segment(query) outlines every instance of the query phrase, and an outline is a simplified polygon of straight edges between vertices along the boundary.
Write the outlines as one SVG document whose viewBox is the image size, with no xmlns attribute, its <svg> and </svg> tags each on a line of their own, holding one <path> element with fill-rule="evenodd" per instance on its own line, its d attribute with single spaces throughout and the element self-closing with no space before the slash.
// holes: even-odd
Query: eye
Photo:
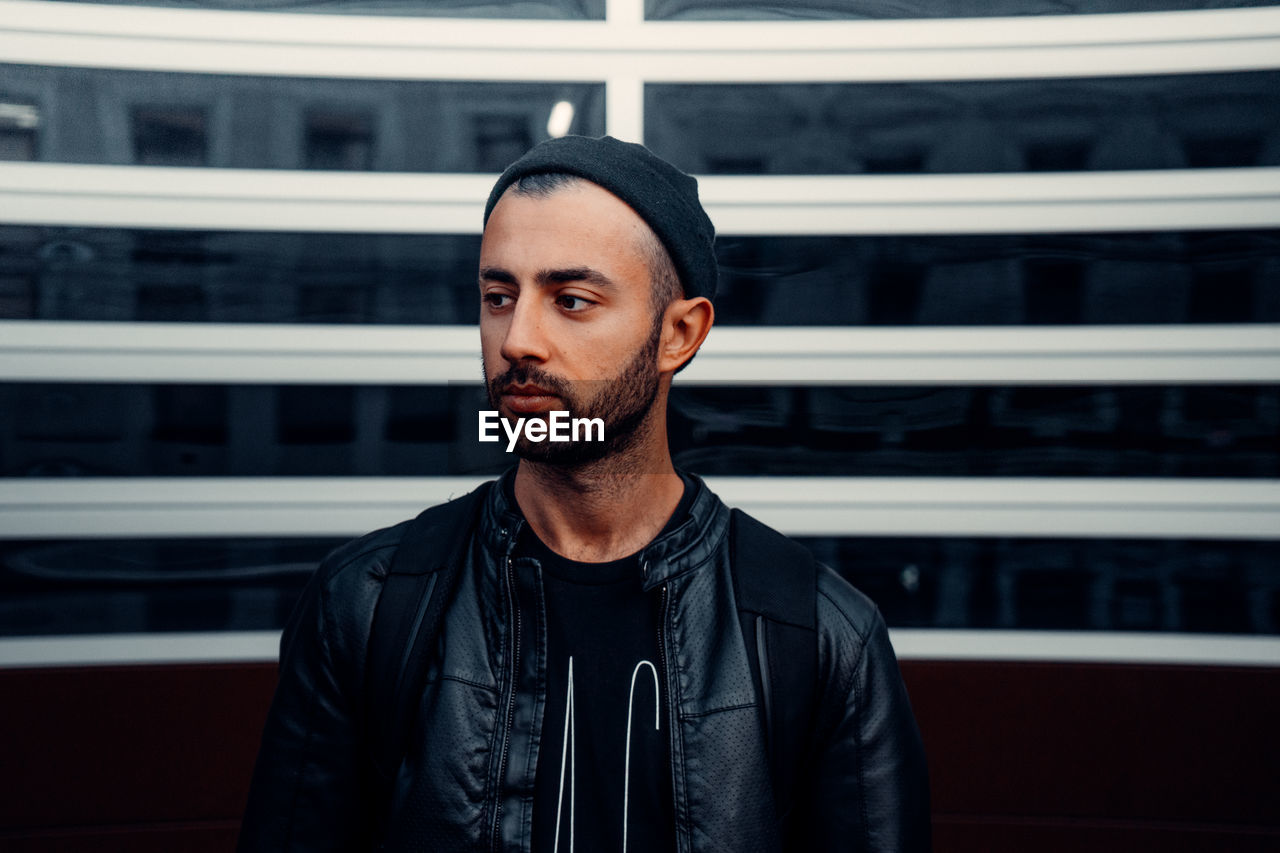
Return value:
<svg viewBox="0 0 1280 853">
<path fill-rule="evenodd" d="M 556 297 L 556 302 L 559 306 L 568 311 L 573 312 L 582 311 L 596 303 L 581 296 L 570 294 L 561 294 Z"/>
<path fill-rule="evenodd" d="M 490 291 L 482 294 L 482 301 L 493 308 L 502 308 L 507 306 L 512 298 L 509 294 L 498 291 Z"/>
</svg>

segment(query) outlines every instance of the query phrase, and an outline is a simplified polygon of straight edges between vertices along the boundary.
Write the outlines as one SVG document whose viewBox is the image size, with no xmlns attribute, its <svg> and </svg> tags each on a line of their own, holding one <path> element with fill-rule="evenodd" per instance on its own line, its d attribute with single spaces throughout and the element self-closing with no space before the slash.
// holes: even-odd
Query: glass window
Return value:
<svg viewBox="0 0 1280 853">
<path fill-rule="evenodd" d="M 437 17 L 519 19 L 579 19 L 604 20 L 605 0 L 488 0 L 87 0 L 103 4 L 215 9 L 221 10 L 378 15 Z"/>
<path fill-rule="evenodd" d="M 0 89 L 0 161 L 33 161 L 38 159 L 39 145 L 40 111 L 36 104 L 26 100 L 7 97 Z"/>
<path fill-rule="evenodd" d="M 669 434 L 676 464 L 705 475 L 1226 477 L 1263 478 L 1280 476 L 1280 387 L 1274 386 L 819 386 L 676 386 L 670 395 Z M 0 383 L 0 411 L 14 413 L 0 425 L 0 476 L 424 476 L 499 472 L 514 461 L 500 445 L 477 442 L 477 411 L 490 408 L 479 385 L 415 386 L 212 385 L 40 383 Z"/>
<path fill-rule="evenodd" d="M 1280 397 L 1276 386 L 959 387 L 799 386 L 721 388 L 676 386 L 672 389 L 669 434 L 676 464 L 706 475 L 985 476 L 1273 477 L 1280 473 Z"/>
<path fill-rule="evenodd" d="M 341 539 L 134 539 L 70 541 L 0 541 L 0 636 L 235 630 L 271 630 L 283 627 L 309 575 L 323 556 L 341 543 Z"/>
<path fill-rule="evenodd" d="M 362 112 L 333 109 L 315 109 L 307 112 L 304 145 L 306 169 L 366 171 L 372 169 L 374 132 L 370 117 Z"/>
<path fill-rule="evenodd" d="M 1138 631 L 1280 634 L 1280 542 L 1191 540 L 832 537 L 801 538 L 812 552 L 873 599 L 892 627 Z M 281 629 L 314 566 L 342 539 L 213 539 L 0 541 L 0 636 Z"/>
<path fill-rule="evenodd" d="M 499 445 L 477 442 L 477 411 L 489 408 L 480 386 L 461 383 L 444 386 L 380 386 L 164 384 L 0 383 L 0 410 L 14 414 L 0 422 L 0 477 L 187 476 L 421 476 L 502 472 L 512 461 Z"/>
<path fill-rule="evenodd" d="M 1280 634 L 1280 541 L 1233 541 L 1098 539 L 910 538 L 801 538 L 820 560 L 834 568 L 875 601 L 891 627 L 1199 632 Z"/>
<path fill-rule="evenodd" d="M 731 325 L 1043 325 L 1209 323 L 1272 323 L 1280 321 L 1280 231 L 1230 231 L 1059 235 L 780 237 L 720 236 L 716 242 L 721 274 L 716 304 L 717 323 Z"/>
<path fill-rule="evenodd" d="M 403 235 L 135 230 L 0 225 L 0 319 L 279 323 L 474 324 L 479 320 L 476 269 L 480 238 L 474 235 Z"/>
<path fill-rule="evenodd" d="M 646 18 L 653 20 L 896 19 L 1085 14 L 1168 11 L 1229 7 L 1248 7 L 1270 5 L 1269 0 L 791 0 L 785 4 L 773 0 L 645 0 Z"/>
<path fill-rule="evenodd" d="M 298 169 L 353 169 L 406 172 L 497 172 L 533 144 L 548 138 L 547 123 L 555 105 L 563 101 L 573 105 L 572 134 L 604 134 L 604 85 L 589 83 L 422 81 L 274 77 L 72 68 L 0 64 L 0 155 L 9 150 L 48 162 Z M 44 131 L 37 146 L 35 129 Z"/>
<path fill-rule="evenodd" d="M 650 84 L 645 86 L 645 140 L 654 151 L 689 172 L 715 174 L 961 173 L 1235 167 L 1280 165 L 1280 70 L 1239 73 L 1072 79 L 875 83 L 775 84 Z"/>
<path fill-rule="evenodd" d="M 139 106 L 132 111 L 133 162 L 142 165 L 198 167 L 207 165 L 207 144 L 206 111 L 199 106 Z"/>
<path fill-rule="evenodd" d="M 721 237 L 716 241 L 721 276 L 716 321 L 724 325 L 817 326 L 908 325 L 1038 325 L 1280 322 L 1280 230 L 1059 235 L 788 237 Z M 475 278 L 479 236 L 167 231 L 0 225 L 0 319 L 141 320 L 203 322 L 473 324 L 479 319 Z"/>
</svg>

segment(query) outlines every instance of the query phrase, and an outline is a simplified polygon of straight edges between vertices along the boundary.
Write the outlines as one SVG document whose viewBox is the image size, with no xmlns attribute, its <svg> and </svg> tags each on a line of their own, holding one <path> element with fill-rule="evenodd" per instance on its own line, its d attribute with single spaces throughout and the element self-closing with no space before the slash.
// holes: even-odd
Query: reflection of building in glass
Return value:
<svg viewBox="0 0 1280 853">
<path fill-rule="evenodd" d="M 54 162 L 283 169 L 433 172 L 496 172 L 533 144 L 548 137 L 548 118 L 559 102 L 572 105 L 572 133 L 603 134 L 603 87 L 597 84 L 272 78 L 247 76 L 0 65 L 0 159 Z"/>
<path fill-rule="evenodd" d="M 1232 167 L 1280 165 L 1280 71 L 1059 80 L 962 81 L 915 83 L 733 84 L 656 84 L 646 88 L 646 142 L 665 156 L 695 172 L 718 174 L 846 174 L 1035 172 Z"/>
<path fill-rule="evenodd" d="M 24 102 L 17 99 L 0 96 L 0 160 L 23 161 L 30 161 L 38 159 L 38 149 L 40 114 L 37 104 Z"/>
<path fill-rule="evenodd" d="M 132 109 L 131 119 L 133 162 L 139 165 L 200 167 L 207 165 L 207 135 L 205 111 L 201 107 L 178 106 L 145 106 Z"/>
<path fill-rule="evenodd" d="M 335 109 L 314 109 L 308 111 L 305 118 L 305 136 L 304 146 L 305 169 L 368 171 L 372 168 L 375 133 L 369 116 L 359 111 Z"/>
<path fill-rule="evenodd" d="M 773 0 L 644 0 L 646 18 L 652 20 L 713 20 L 724 21 L 813 19 L 818 20 L 951 18 L 1116 13 L 1211 8 L 1223 6 L 1267 6 L 1267 0 L 1228 0 L 1222 3 L 1211 0 L 791 0 L 783 5 Z"/>
</svg>

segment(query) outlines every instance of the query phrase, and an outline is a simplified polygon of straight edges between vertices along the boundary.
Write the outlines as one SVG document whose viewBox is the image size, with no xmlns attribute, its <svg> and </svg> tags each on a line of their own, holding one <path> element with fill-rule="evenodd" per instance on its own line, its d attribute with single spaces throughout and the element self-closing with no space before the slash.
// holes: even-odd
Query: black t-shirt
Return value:
<svg viewBox="0 0 1280 853">
<path fill-rule="evenodd" d="M 608 563 L 582 563 L 556 555 L 525 525 L 515 555 L 537 560 L 542 568 L 547 644 L 547 697 L 535 783 L 532 853 L 567 853 L 572 848 L 582 852 L 622 850 L 625 824 L 627 850 L 642 853 L 675 850 L 668 726 L 659 639 L 659 595 L 643 591 L 637 553 Z M 694 490 L 686 478 L 684 495 L 663 532 L 673 529 L 687 517 Z"/>
</svg>

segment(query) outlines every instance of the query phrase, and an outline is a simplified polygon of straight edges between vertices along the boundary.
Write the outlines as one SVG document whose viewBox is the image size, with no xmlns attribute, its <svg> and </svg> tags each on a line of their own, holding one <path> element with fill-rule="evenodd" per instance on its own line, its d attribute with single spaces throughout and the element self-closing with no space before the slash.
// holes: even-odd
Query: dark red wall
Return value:
<svg viewBox="0 0 1280 853">
<path fill-rule="evenodd" d="M 1280 669 L 908 661 L 902 665 L 930 757 L 937 853 L 1010 853 L 1280 850 Z M 7 851 L 119 851 L 123 853 L 232 851 L 259 735 L 275 678 L 274 664 L 199 665 L 0 670 L 0 849 Z"/>
<path fill-rule="evenodd" d="M 1004 851 L 1030 853 L 1126 851 L 1280 850 L 1280 669 L 1216 668 L 1134 665 L 904 662 L 903 669 L 930 758 L 936 851 Z"/>
</svg>

